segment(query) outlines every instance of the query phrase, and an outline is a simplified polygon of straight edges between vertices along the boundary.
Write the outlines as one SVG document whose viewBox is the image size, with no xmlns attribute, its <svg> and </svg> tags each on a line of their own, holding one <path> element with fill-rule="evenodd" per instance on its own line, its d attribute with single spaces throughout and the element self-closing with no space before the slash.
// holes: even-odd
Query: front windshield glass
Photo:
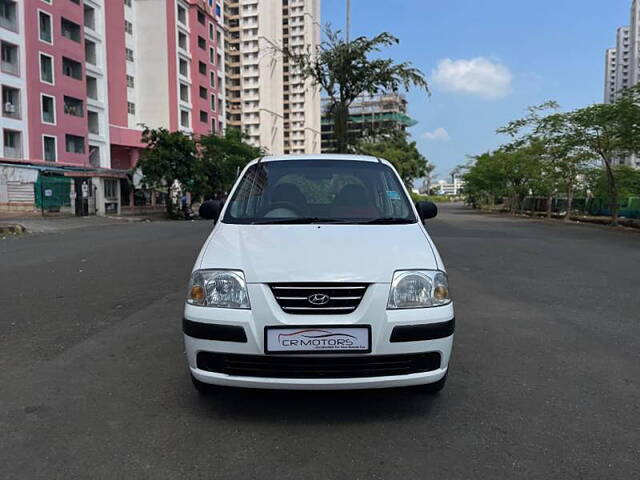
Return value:
<svg viewBox="0 0 640 480">
<path fill-rule="evenodd" d="M 242 224 L 330 223 L 369 224 L 415 223 L 416 219 L 401 184 L 392 169 L 381 163 L 338 160 L 287 160 L 258 163 L 248 169 L 234 193 L 223 219 L 223 223 Z"/>
</svg>

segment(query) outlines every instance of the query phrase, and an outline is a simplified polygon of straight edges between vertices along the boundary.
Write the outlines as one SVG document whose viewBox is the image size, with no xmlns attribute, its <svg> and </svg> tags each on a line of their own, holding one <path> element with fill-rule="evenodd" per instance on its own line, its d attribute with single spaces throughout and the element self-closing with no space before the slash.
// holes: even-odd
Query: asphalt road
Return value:
<svg viewBox="0 0 640 480">
<path fill-rule="evenodd" d="M 338 392 L 281 392 L 234 390 L 207 399 L 197 395 L 189 381 L 183 354 L 180 319 L 188 272 L 210 226 L 205 222 L 159 222 L 100 226 L 0 241 L 0 479 L 106 478 L 343 479 L 515 479 L 640 479 L 640 234 L 589 226 L 574 226 L 478 214 L 450 205 L 428 226 L 449 269 L 458 319 L 454 354 L 448 386 L 435 398 L 410 390 Z"/>
</svg>

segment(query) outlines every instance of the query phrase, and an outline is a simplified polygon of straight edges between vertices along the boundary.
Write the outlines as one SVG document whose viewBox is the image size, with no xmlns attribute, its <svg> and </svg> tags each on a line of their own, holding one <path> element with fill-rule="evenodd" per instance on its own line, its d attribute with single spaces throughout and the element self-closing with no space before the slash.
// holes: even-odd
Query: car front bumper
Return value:
<svg viewBox="0 0 640 480">
<path fill-rule="evenodd" d="M 436 382 L 444 377 L 447 371 L 453 343 L 454 312 L 452 304 L 431 308 L 407 310 L 385 310 L 389 284 L 374 284 L 370 286 L 357 310 L 347 315 L 296 315 L 285 313 L 276 302 L 266 284 L 249 284 L 249 292 L 252 303 L 252 310 L 236 310 L 200 307 L 186 305 L 184 315 L 184 336 L 187 359 L 191 373 L 200 382 L 227 386 L 270 389 L 329 390 L 385 388 L 426 384 Z M 247 357 L 254 356 L 265 357 L 264 346 L 264 328 L 270 326 L 311 325 L 371 326 L 371 353 L 348 355 L 321 354 L 287 355 L 289 362 L 310 357 L 332 357 L 335 361 L 342 357 L 364 357 L 385 359 L 390 357 L 433 352 L 439 354 L 440 363 L 428 371 L 380 376 L 363 375 L 344 378 L 286 378 L 281 375 L 274 377 L 243 374 L 237 375 L 201 368 L 198 363 L 198 354 L 202 352 L 214 352 Z M 267 357 L 283 357 L 270 353 Z"/>
</svg>

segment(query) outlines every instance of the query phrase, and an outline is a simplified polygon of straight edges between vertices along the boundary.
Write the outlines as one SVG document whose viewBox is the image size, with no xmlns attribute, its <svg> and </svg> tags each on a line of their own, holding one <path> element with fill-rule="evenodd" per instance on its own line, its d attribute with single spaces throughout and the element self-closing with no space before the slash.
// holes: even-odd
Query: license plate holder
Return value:
<svg viewBox="0 0 640 480">
<path fill-rule="evenodd" d="M 264 343 L 265 353 L 276 354 L 356 354 L 371 353 L 371 325 L 348 326 L 342 325 L 297 325 L 295 326 L 268 326 L 264 328 Z"/>
</svg>

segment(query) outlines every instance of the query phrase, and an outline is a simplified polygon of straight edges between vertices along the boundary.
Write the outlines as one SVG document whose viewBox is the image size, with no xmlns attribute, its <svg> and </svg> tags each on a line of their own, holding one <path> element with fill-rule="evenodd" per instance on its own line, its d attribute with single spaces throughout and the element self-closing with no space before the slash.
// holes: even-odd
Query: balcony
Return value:
<svg viewBox="0 0 640 480">
<path fill-rule="evenodd" d="M 68 115 L 79 117 L 84 117 L 84 104 L 82 100 L 78 99 L 72 97 L 64 96 L 64 113 Z"/>
<path fill-rule="evenodd" d="M 18 159 L 23 159 L 22 142 L 22 134 L 18 131 L 4 129 L 3 134 L 4 139 L 3 142 L 3 152 L 5 158 Z"/>
<path fill-rule="evenodd" d="M 65 18 L 61 18 L 61 35 L 66 38 L 75 42 L 80 43 L 81 41 L 81 26 Z"/>
<path fill-rule="evenodd" d="M 91 166 L 96 167 L 100 167 L 100 148 L 97 146 L 90 145 L 92 146 L 89 146 L 89 162 Z"/>
<path fill-rule="evenodd" d="M 11 74 L 16 75 L 20 75 L 19 60 L 19 51 L 17 46 L 6 42 L 2 41 L 1 46 L 1 68 L 2 72 Z"/>
<path fill-rule="evenodd" d="M 3 117 L 17 119 L 21 119 L 21 114 L 20 91 L 19 89 L 7 86 L 2 86 L 2 111 Z"/>
</svg>

